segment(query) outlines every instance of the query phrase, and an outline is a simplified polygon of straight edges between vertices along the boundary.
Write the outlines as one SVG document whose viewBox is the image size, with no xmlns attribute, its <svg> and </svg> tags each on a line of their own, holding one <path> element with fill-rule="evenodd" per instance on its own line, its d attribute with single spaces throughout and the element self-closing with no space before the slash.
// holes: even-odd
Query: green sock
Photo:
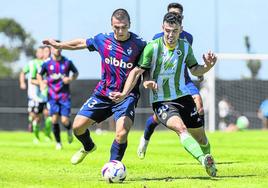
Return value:
<svg viewBox="0 0 268 188">
<path fill-rule="evenodd" d="M 181 142 L 185 149 L 187 151 L 196 159 L 202 164 L 203 158 L 204 158 L 204 154 L 200 146 L 196 140 L 187 132 L 185 132 L 180 134 Z"/>
<path fill-rule="evenodd" d="M 50 136 L 51 132 L 52 124 L 51 117 L 47 117 L 45 120 L 45 135 L 48 137 L 52 137 Z"/>
<path fill-rule="evenodd" d="M 38 122 L 34 121 L 32 122 L 33 128 L 33 132 L 36 138 L 39 139 L 39 133 L 40 125 L 36 123 Z"/>
<path fill-rule="evenodd" d="M 200 146 L 204 154 L 210 154 L 210 144 L 208 140 L 206 145 L 201 145 L 200 143 Z"/>
</svg>

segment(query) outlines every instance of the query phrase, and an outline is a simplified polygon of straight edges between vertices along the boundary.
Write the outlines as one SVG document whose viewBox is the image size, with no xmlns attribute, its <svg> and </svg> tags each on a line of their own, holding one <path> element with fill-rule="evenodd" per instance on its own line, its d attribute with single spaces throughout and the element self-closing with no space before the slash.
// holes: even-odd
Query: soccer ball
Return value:
<svg viewBox="0 0 268 188">
<path fill-rule="evenodd" d="M 121 162 L 116 160 L 111 160 L 110 162 L 106 163 L 103 167 L 101 171 L 102 173 L 102 177 L 109 183 L 120 183 L 124 181 L 126 177 L 126 169 L 125 165 Z"/>
<path fill-rule="evenodd" d="M 245 116 L 242 116 L 238 117 L 238 118 L 236 122 L 237 127 L 241 130 L 243 130 L 249 127 L 249 121 L 247 117 Z"/>
</svg>

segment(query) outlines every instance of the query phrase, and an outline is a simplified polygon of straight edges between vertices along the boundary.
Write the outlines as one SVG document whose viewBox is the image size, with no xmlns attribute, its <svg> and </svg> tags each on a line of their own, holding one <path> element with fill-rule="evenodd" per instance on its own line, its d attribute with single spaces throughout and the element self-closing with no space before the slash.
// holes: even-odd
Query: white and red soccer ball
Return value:
<svg viewBox="0 0 268 188">
<path fill-rule="evenodd" d="M 125 165 L 120 161 L 114 160 L 112 160 L 110 161 L 104 165 L 101 171 L 102 172 L 102 176 L 104 179 L 105 180 L 110 183 L 120 183 L 124 181 L 126 177 L 126 173 L 127 174 Z"/>
</svg>

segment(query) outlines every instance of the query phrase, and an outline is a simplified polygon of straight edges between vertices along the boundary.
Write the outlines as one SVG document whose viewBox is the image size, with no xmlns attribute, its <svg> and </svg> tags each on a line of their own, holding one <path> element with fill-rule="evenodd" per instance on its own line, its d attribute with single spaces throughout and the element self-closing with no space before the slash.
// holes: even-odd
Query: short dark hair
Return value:
<svg viewBox="0 0 268 188">
<path fill-rule="evenodd" d="M 183 13 L 183 6 L 181 4 L 177 3 L 170 3 L 167 8 L 167 12 L 168 11 L 172 8 L 176 8 L 180 9 L 181 13 Z"/>
<path fill-rule="evenodd" d="M 181 25 L 182 23 L 182 16 L 178 15 L 177 14 L 172 12 L 167 12 L 169 13 L 166 13 L 163 19 L 163 23 L 166 22 L 170 24 L 176 24 Z"/>
<path fill-rule="evenodd" d="M 50 46 L 48 45 L 43 45 L 39 47 L 43 49 L 45 48 L 49 48 L 50 50 Z"/>
<path fill-rule="evenodd" d="M 118 8 L 120 9 L 116 9 L 113 13 L 111 17 L 111 22 L 113 17 L 114 17 L 119 20 L 123 20 L 127 18 L 130 24 L 130 17 L 127 11 L 128 10 L 126 10 L 122 8 Z"/>
</svg>

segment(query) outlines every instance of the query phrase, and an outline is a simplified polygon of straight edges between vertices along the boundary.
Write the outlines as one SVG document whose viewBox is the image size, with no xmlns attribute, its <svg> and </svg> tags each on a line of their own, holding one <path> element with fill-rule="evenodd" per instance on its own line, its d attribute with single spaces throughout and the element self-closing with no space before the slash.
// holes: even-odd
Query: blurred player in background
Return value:
<svg viewBox="0 0 268 188">
<path fill-rule="evenodd" d="M 188 152 L 204 166 L 209 176 L 216 176 L 217 171 L 214 160 L 211 154 L 205 154 L 208 148 L 201 148 L 199 144 L 207 142 L 207 137 L 206 137 L 202 121 L 197 111 L 196 106 L 188 88 L 184 76 L 184 66 L 188 67 L 193 75 L 200 76 L 209 71 L 214 65 L 217 59 L 213 53 L 209 52 L 203 55 L 203 59 L 206 65 L 199 65 L 195 58 L 190 44 L 186 40 L 179 39 L 179 35 L 182 29 L 181 24 L 181 17 L 173 13 L 167 13 L 164 17 L 162 26 L 164 34 L 164 36 L 150 42 L 145 48 L 140 58 L 138 66 L 131 71 L 125 85 L 122 93 L 116 92 L 111 93 L 110 97 L 115 101 L 119 102 L 130 94 L 129 93 L 136 84 L 139 77 L 145 70 L 150 70 L 151 80 L 145 81 L 144 86 L 151 89 L 151 101 L 153 106 L 153 110 L 160 122 L 170 129 L 176 132 L 180 138 L 181 143 Z"/>
<path fill-rule="evenodd" d="M 71 99 L 70 88 L 69 84 L 78 77 L 78 72 L 72 61 L 61 55 L 61 50 L 51 47 L 51 56 L 42 66 L 41 70 L 39 71 L 38 78 L 42 91 L 45 91 L 48 86 L 48 98 L 49 108 L 50 114 L 52 118 L 53 130 L 56 142 L 56 149 L 58 150 L 62 149 L 62 146 L 60 134 L 59 117 L 61 118 L 61 122 L 67 130 L 68 138 L 68 142 L 71 143 L 73 139 L 72 132 L 72 128 L 70 119 L 71 107 Z M 70 75 L 70 73 L 71 72 L 74 74 Z"/>
<path fill-rule="evenodd" d="M 262 101 L 258 110 L 258 117 L 262 120 L 263 130 L 268 130 L 268 98 Z"/>
<path fill-rule="evenodd" d="M 139 158 L 142 159 L 145 157 L 146 152 L 149 141 L 155 129 L 159 124 L 160 123 L 158 120 L 156 115 L 154 114 L 147 119 L 145 126 L 144 134 L 140 139 L 140 143 L 138 147 L 137 153 Z M 203 124 L 204 126 L 204 114 L 202 98 L 201 97 L 198 89 L 194 84 L 190 77 L 188 71 L 188 69 L 185 65 L 184 73 L 186 84 L 186 88 L 187 86 L 193 98 L 197 107 L 197 109 Z M 183 19 L 183 7 L 181 4 L 177 3 L 170 3 L 167 8 L 167 11 L 175 13 Z M 180 34 L 179 38 L 188 41 L 188 42 L 192 47 L 193 39 L 193 38 L 191 34 L 183 30 Z M 164 33 L 165 32 L 163 32 L 156 34 L 153 38 L 153 40 L 163 37 Z M 198 143 L 205 147 L 209 147 L 209 143 L 208 140 L 204 143 Z M 203 76 L 200 76 L 199 79 L 201 81 L 203 80 Z M 206 150 L 209 154 L 210 150 L 210 149 Z M 147 75 L 146 72 L 145 75 Z"/>
<path fill-rule="evenodd" d="M 110 92 L 115 91 L 122 91 L 126 79 L 130 71 L 137 65 L 139 57 L 146 43 L 137 35 L 129 31 L 130 25 L 130 17 L 128 13 L 125 9 L 118 9 L 113 12 L 111 19 L 111 24 L 113 32 L 107 34 L 101 33 L 89 39 L 77 39 L 66 42 L 57 43 L 53 40 L 45 40 L 44 43 L 51 45 L 59 49 L 67 49 L 71 50 L 88 48 L 89 51 L 97 51 L 101 57 L 102 76 L 101 80 L 96 87 L 93 93 L 84 104 L 76 116 L 73 125 L 74 133 L 78 140 L 82 143 L 83 147 L 78 152 L 74 154 L 71 160 L 71 164 L 78 164 L 85 158 L 87 154 L 97 149 L 90 135 L 88 127 L 96 122 L 100 122 L 113 115 L 116 123 L 116 134 L 110 150 L 110 160 L 117 160 L 121 161 L 127 147 L 127 139 L 130 128 L 133 124 L 135 113 L 135 108 L 140 94 L 139 93 L 138 85 L 132 90 L 130 95 L 125 100 L 118 104 L 109 99 Z"/>
<path fill-rule="evenodd" d="M 32 123 L 32 130 L 35 136 L 34 140 L 34 143 L 38 143 L 40 140 L 39 134 L 41 118 L 42 113 L 46 106 L 47 99 L 47 95 L 41 92 L 39 85 L 36 79 L 38 69 L 42 66 L 44 55 L 43 51 L 43 47 L 39 47 L 36 51 L 36 58 L 29 62 L 24 68 L 20 75 L 20 86 L 23 90 L 24 89 L 26 88 L 25 79 L 25 74 L 29 72 L 28 81 L 28 111 L 30 115 L 32 120 L 31 125 Z M 46 136 L 45 138 L 46 140 L 50 140 L 50 134 L 51 124 L 49 121 L 49 117 L 48 119 L 45 115 L 45 129 L 44 131 Z"/>
</svg>

